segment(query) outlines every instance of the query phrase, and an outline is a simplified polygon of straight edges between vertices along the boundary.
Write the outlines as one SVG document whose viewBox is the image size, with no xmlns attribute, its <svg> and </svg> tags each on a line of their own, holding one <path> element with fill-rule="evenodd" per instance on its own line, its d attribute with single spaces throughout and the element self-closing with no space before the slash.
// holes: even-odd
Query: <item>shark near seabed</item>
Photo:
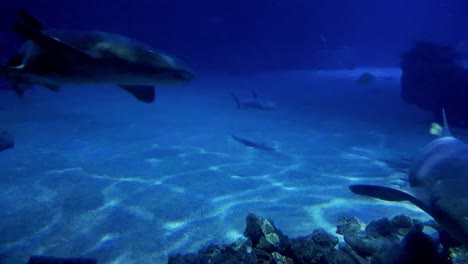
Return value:
<svg viewBox="0 0 468 264">
<path fill-rule="evenodd" d="M 276 104 L 270 101 L 268 101 L 258 97 L 258 96 L 253 90 L 252 93 L 252 97 L 241 100 L 238 99 L 234 93 L 231 93 L 231 94 L 233 98 L 236 103 L 238 109 L 245 108 L 249 108 L 263 110 L 275 110 L 278 108 Z"/>
<path fill-rule="evenodd" d="M 164 83 L 183 83 L 193 79 L 193 74 L 190 69 L 174 57 L 154 49 L 148 45 L 122 35 L 99 31 L 46 29 L 42 21 L 20 9 L 18 13 L 22 21 L 14 25 L 14 30 L 28 40 L 17 53 L 10 58 L 5 66 L 0 66 L 0 71 L 12 85 L 13 89 L 20 95 L 24 94 L 24 89 L 32 84 L 38 84 L 46 87 L 54 91 L 58 91 L 62 85 L 117 85 L 133 95 L 142 102 L 150 103 L 154 101 L 155 95 L 154 85 Z"/>
<path fill-rule="evenodd" d="M 441 130 L 440 137 L 429 143 L 413 163 L 410 169 L 408 177 L 410 190 L 405 191 L 383 186 L 363 184 L 349 185 L 350 190 L 354 193 L 389 201 L 409 201 L 433 217 L 445 231 L 458 241 L 468 247 L 468 145 L 457 139 L 452 136 L 448 128 L 444 112 L 444 128 Z"/>
<path fill-rule="evenodd" d="M 244 145 L 252 148 L 261 150 L 266 151 L 273 152 L 278 151 L 273 147 L 269 146 L 263 143 L 257 143 L 240 137 L 233 135 L 231 135 L 232 139 Z"/>
</svg>

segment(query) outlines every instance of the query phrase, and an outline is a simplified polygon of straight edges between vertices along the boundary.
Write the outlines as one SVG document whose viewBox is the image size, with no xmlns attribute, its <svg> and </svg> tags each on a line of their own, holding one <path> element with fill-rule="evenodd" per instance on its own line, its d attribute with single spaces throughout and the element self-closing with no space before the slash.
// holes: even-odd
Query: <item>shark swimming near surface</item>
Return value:
<svg viewBox="0 0 468 264">
<path fill-rule="evenodd" d="M 364 184 L 357 184 L 348 186 L 352 192 L 361 195 L 368 196 L 388 201 L 408 201 L 415 205 L 427 213 L 452 237 L 467 246 L 468 240 L 468 145 L 452 136 L 448 128 L 444 112 L 444 126 L 441 130 L 440 137 L 434 140 L 427 145 L 413 163 L 408 174 L 409 190 L 404 190 L 383 186 Z"/>
<path fill-rule="evenodd" d="M 232 96 L 236 103 L 238 109 L 245 108 L 249 108 L 263 110 L 275 110 L 278 108 L 276 104 L 270 101 L 269 101 L 259 98 L 257 94 L 253 91 L 252 92 L 252 97 L 241 100 L 238 99 L 234 93 L 231 93 Z"/>
<path fill-rule="evenodd" d="M 15 55 L 11 56 L 6 64 L 0 67 L 0 71 L 12 85 L 13 89 L 20 95 L 24 94 L 24 89 L 31 84 L 38 84 L 56 92 L 64 85 L 116 85 L 135 96 L 139 100 L 146 103 L 153 102 L 155 97 L 154 85 L 168 83 L 184 83 L 191 80 L 194 76 L 191 70 L 183 63 L 174 57 L 154 49 L 148 45 L 125 36 L 107 32 L 82 30 L 63 30 L 46 28 L 42 21 L 19 8 L 18 12 L 21 22 L 14 25 L 14 30 L 27 40 Z"/>
<path fill-rule="evenodd" d="M 275 152 L 276 150 L 275 148 L 265 145 L 267 144 L 261 143 L 257 143 L 240 137 L 233 135 L 230 136 L 236 141 L 239 142 L 244 145 L 249 147 L 265 151 Z"/>
</svg>

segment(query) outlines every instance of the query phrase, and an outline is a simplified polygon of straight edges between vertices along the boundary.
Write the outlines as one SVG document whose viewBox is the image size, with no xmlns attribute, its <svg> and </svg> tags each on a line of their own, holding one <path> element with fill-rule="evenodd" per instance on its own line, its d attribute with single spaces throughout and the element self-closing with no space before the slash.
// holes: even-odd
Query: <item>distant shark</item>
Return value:
<svg viewBox="0 0 468 264">
<path fill-rule="evenodd" d="M 267 145 L 262 143 L 258 143 L 242 138 L 241 138 L 237 136 L 233 135 L 231 136 L 235 141 L 239 142 L 244 145 L 250 147 L 261 150 L 266 151 L 275 152 L 276 150 L 275 148 L 268 146 Z"/>
<path fill-rule="evenodd" d="M 58 91 L 62 85 L 70 84 L 81 85 L 91 85 L 112 84 L 117 85 L 134 96 L 141 101 L 147 103 L 154 101 L 155 95 L 154 85 L 162 83 L 182 83 L 193 79 L 193 74 L 189 68 L 175 58 L 167 54 L 156 50 L 145 44 L 125 36 L 101 31 L 67 30 L 46 29 L 42 21 L 19 8 L 18 13 L 23 23 L 14 24 L 14 30 L 28 40 L 17 53 L 10 58 L 5 66 L 0 66 L 0 71 L 12 84 L 13 88 L 19 95 L 23 94 L 26 87 L 31 84 L 38 84 L 46 87 L 54 91 Z"/>
<path fill-rule="evenodd" d="M 243 108 L 250 108 L 264 110 L 275 110 L 278 108 L 275 103 L 274 103 L 270 101 L 264 100 L 258 97 L 256 93 L 252 90 L 252 97 L 243 100 L 239 100 L 235 95 L 236 94 L 232 93 L 231 94 L 236 103 L 238 109 Z"/>
<path fill-rule="evenodd" d="M 444 118 L 444 126 L 440 132 L 440 137 L 434 140 L 426 146 L 411 166 L 408 177 L 410 188 L 409 190 L 401 190 L 383 186 L 363 184 L 357 184 L 349 186 L 350 190 L 354 193 L 389 201 L 409 201 L 433 217 L 445 231 L 447 231 L 453 238 L 468 246 L 468 145 L 453 137 L 448 129 L 445 113 L 443 113 Z"/>
</svg>

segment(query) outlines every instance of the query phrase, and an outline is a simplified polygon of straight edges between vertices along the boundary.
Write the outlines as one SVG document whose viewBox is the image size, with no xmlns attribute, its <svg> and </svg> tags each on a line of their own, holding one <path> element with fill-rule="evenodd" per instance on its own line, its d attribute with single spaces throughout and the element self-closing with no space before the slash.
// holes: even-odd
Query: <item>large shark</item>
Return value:
<svg viewBox="0 0 468 264">
<path fill-rule="evenodd" d="M 106 84 L 117 85 L 132 94 L 141 101 L 148 103 L 152 102 L 155 96 L 154 85 L 164 83 L 176 83 L 187 82 L 193 78 L 193 74 L 190 69 L 177 59 L 165 53 L 154 49 L 148 45 L 122 35 L 98 31 L 46 29 L 42 21 L 20 9 L 19 16 L 23 22 L 14 25 L 14 30 L 28 40 L 20 49 L 17 54 L 13 55 L 0 70 L 12 84 L 14 90 L 20 95 L 24 92 L 24 88 L 31 84 L 39 84 L 55 91 L 59 90 L 60 86 L 68 84 L 81 85 L 95 85 Z"/>
<path fill-rule="evenodd" d="M 270 101 L 268 101 L 258 97 L 258 96 L 253 90 L 252 92 L 252 97 L 246 99 L 240 100 L 236 97 L 234 93 L 231 94 L 236 103 L 238 109 L 243 108 L 251 108 L 263 110 L 276 110 L 277 108 L 276 104 Z"/>
<path fill-rule="evenodd" d="M 364 184 L 358 184 L 349 186 L 350 190 L 354 193 L 389 201 L 409 201 L 433 217 L 438 222 L 440 226 L 454 238 L 465 245 L 468 245 L 468 145 L 453 137 L 448 129 L 445 113 L 443 113 L 444 119 L 444 127 L 439 138 L 434 140 L 427 145 L 413 163 L 410 169 L 408 177 L 410 188 L 406 190 L 395 189 L 390 187 Z"/>
</svg>

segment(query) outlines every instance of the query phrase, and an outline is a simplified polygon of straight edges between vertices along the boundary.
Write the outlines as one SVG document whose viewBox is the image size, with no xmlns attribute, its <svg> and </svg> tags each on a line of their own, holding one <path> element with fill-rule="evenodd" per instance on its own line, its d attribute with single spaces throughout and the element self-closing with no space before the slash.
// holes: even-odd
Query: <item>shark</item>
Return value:
<svg viewBox="0 0 468 264">
<path fill-rule="evenodd" d="M 275 110 L 278 108 L 276 104 L 270 101 L 269 101 L 259 98 L 257 94 L 253 91 L 252 90 L 252 95 L 250 98 L 242 99 L 244 100 L 239 100 L 234 93 L 231 93 L 231 94 L 233 98 L 236 103 L 238 109 L 245 108 L 249 108 L 263 110 Z"/>
<path fill-rule="evenodd" d="M 430 131 L 439 134 L 439 137 L 430 142 L 415 159 L 411 165 L 408 175 L 409 188 L 405 189 L 385 186 L 366 184 L 353 184 L 348 187 L 355 194 L 377 198 L 382 200 L 400 202 L 407 201 L 417 206 L 431 216 L 440 226 L 445 231 L 452 237 L 467 247 L 468 243 L 468 145 L 456 138 L 450 133 L 445 116 L 445 112 L 443 111 L 444 127 L 434 126 Z"/>
<path fill-rule="evenodd" d="M 155 85 L 161 84 L 186 83 L 193 79 L 194 75 L 190 68 L 177 58 L 164 52 L 156 50 L 149 45 L 129 37 L 109 32 L 85 30 L 69 30 L 55 29 L 46 27 L 44 22 L 22 9 L 18 9 L 18 14 L 21 22 L 14 24 L 14 30 L 27 40 L 17 52 L 7 60 L 6 65 L 0 66 L 0 71 L 12 85 L 12 89 L 19 95 L 23 94 L 26 87 L 36 83 L 53 91 L 59 91 L 62 85 L 116 85 L 133 95 L 139 100 L 146 103 L 152 103 L 155 98 Z"/>
<path fill-rule="evenodd" d="M 230 136 L 236 141 L 246 146 L 257 149 L 265 151 L 274 152 L 276 152 L 276 149 L 267 145 L 263 143 L 257 143 L 240 137 L 233 135 Z"/>
</svg>

